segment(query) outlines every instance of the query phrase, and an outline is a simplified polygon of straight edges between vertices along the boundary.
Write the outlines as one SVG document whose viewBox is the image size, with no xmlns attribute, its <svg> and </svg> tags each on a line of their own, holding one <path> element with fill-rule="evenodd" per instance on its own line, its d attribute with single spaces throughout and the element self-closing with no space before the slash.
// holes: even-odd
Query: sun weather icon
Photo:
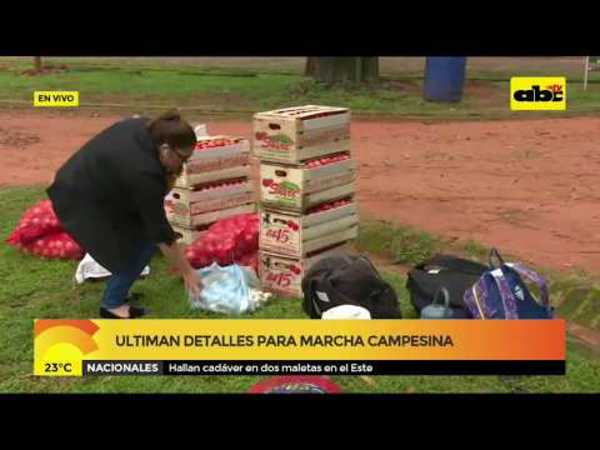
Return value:
<svg viewBox="0 0 600 450">
<path fill-rule="evenodd" d="M 84 356 L 99 349 L 93 337 L 99 328 L 96 324 L 89 320 L 36 320 L 34 324 L 34 374 L 45 376 L 82 376 L 82 360 Z"/>
</svg>

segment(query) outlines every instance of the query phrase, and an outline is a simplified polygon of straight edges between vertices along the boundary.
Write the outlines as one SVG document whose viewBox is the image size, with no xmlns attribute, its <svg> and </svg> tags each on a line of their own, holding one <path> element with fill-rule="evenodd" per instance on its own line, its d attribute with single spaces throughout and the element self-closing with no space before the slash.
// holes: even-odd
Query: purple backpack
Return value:
<svg viewBox="0 0 600 450">
<path fill-rule="evenodd" d="M 490 270 L 483 273 L 477 282 L 464 293 L 464 302 L 475 319 L 551 319 L 555 316 L 550 303 L 548 288 L 546 281 L 541 275 L 519 263 L 505 263 L 497 251 L 493 249 L 490 255 Z M 538 287 L 540 294 L 539 300 L 534 297 L 529 290 L 524 280 L 532 283 Z M 492 256 L 496 256 L 501 264 L 495 266 L 492 262 Z"/>
</svg>

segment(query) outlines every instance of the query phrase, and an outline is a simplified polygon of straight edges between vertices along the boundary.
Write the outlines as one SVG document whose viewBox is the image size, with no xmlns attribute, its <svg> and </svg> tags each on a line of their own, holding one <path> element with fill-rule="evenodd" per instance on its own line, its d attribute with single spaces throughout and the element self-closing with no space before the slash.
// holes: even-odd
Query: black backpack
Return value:
<svg viewBox="0 0 600 450">
<path fill-rule="evenodd" d="M 449 304 L 452 311 L 452 318 L 461 319 L 471 319 L 472 315 L 465 303 L 463 298 L 466 290 L 472 287 L 479 279 L 483 273 L 489 270 L 488 266 L 468 260 L 449 255 L 440 254 L 415 266 L 408 274 L 406 287 L 410 294 L 410 300 L 416 311 L 420 314 L 422 309 L 432 304 L 436 293 L 445 288 L 449 296 Z"/>
<path fill-rule="evenodd" d="M 343 305 L 350 305 L 359 306 L 367 309 L 373 319 L 398 319 L 402 318 L 397 296 L 391 285 L 383 280 L 369 259 L 364 256 L 343 255 L 325 258 L 315 263 L 307 272 L 302 281 L 302 287 L 304 294 L 303 308 L 305 313 L 312 318 L 320 319 L 323 313 L 329 309 Z"/>
</svg>

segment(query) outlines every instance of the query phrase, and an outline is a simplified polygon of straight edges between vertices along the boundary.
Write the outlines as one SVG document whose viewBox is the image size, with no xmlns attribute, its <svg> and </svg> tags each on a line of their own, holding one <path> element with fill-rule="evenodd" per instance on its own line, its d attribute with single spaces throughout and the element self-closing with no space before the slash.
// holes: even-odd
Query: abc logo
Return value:
<svg viewBox="0 0 600 450">
<path fill-rule="evenodd" d="M 530 90 L 518 90 L 513 94 L 514 100 L 521 102 L 559 102 L 563 100 L 564 96 L 562 86 L 558 85 L 548 86 L 548 89 L 541 89 L 539 85 L 534 85 Z"/>
<path fill-rule="evenodd" d="M 529 77 L 512 77 L 510 84 L 511 97 L 510 100 L 511 110 L 566 110 L 566 79 L 563 77 L 541 77 L 537 78 Z"/>
</svg>

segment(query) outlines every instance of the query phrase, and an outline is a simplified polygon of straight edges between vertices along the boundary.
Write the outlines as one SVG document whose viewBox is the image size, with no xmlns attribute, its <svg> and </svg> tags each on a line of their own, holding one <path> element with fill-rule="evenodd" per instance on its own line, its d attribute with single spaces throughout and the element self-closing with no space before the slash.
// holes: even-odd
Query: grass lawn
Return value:
<svg viewBox="0 0 600 450">
<path fill-rule="evenodd" d="M 455 120 L 517 118 L 523 117 L 523 113 L 512 113 L 508 106 L 508 83 L 511 73 L 478 70 L 470 72 L 463 102 L 455 104 L 426 103 L 422 98 L 423 84 L 422 74 L 409 72 L 386 75 L 380 84 L 329 88 L 294 72 L 282 72 L 268 65 L 264 68 L 237 66 L 220 67 L 185 65 L 151 65 L 147 63 L 109 64 L 105 66 L 75 60 L 69 63 L 67 70 L 38 76 L 23 75 L 24 70 L 32 68 L 29 61 L 12 60 L 8 62 L 0 60 L 0 104 L 11 104 L 30 108 L 34 90 L 79 90 L 81 106 L 96 108 L 122 108 L 129 112 L 144 112 L 149 109 L 175 106 L 203 112 L 220 112 L 248 117 L 254 112 L 297 104 L 327 104 L 348 106 L 358 115 L 399 116 L 408 118 L 447 119 Z M 584 92 L 580 80 L 568 84 L 568 112 L 527 112 L 527 117 L 560 117 L 600 112 L 600 72 L 591 72 L 589 89 Z"/>
<path fill-rule="evenodd" d="M 406 226 L 397 226 L 382 222 L 370 222 L 362 225 L 361 232 L 356 243 L 359 250 L 384 256 L 393 263 L 407 266 L 411 266 L 439 252 L 447 252 L 465 257 L 487 264 L 490 249 L 474 241 L 458 242 L 449 242 L 442 237 Z M 535 267 L 539 272 L 549 280 L 551 287 L 551 300 L 559 316 L 589 328 L 600 330 L 600 279 L 597 275 L 587 273 L 578 269 L 563 273 L 543 268 Z M 517 261 L 514 257 L 508 254 L 502 254 L 507 261 Z"/>
<path fill-rule="evenodd" d="M 76 262 L 46 261 L 23 254 L 2 242 L 0 248 L 0 321 L 0 392 L 7 393 L 23 392 L 158 393 L 242 393 L 261 377 L 133 377 L 107 377 L 72 379 L 54 379 L 32 376 L 33 341 L 32 336 L 34 318 L 96 318 L 103 283 L 92 283 L 77 287 L 71 282 L 76 266 Z M 421 376 L 375 377 L 375 386 L 367 385 L 359 377 L 334 377 L 345 392 L 364 393 L 431 393 L 584 392 L 600 392 L 600 360 L 574 342 L 568 342 L 568 375 L 563 377 Z M 152 309 L 154 318 L 207 318 L 220 316 L 191 310 L 188 306 L 182 283 L 168 274 L 165 260 L 156 256 L 151 265 L 153 271 L 147 279 L 136 283 L 134 290 L 145 294 L 144 305 Z M 0 207 L 3 213 L 0 219 L 0 234 L 4 239 L 12 230 L 26 208 L 45 196 L 43 187 L 0 189 Z M 406 231 L 392 247 L 400 262 L 411 262 L 429 254 L 438 244 L 430 236 Z M 277 299 L 247 318 L 304 318 L 299 299 Z M 365 224 L 357 245 L 362 249 L 377 250 L 384 253 L 390 251 L 381 241 L 389 231 L 376 224 Z M 415 312 L 410 305 L 404 277 L 395 271 L 387 270 L 382 273 L 393 285 L 399 296 L 404 317 L 409 318 L 415 317 Z"/>
</svg>

